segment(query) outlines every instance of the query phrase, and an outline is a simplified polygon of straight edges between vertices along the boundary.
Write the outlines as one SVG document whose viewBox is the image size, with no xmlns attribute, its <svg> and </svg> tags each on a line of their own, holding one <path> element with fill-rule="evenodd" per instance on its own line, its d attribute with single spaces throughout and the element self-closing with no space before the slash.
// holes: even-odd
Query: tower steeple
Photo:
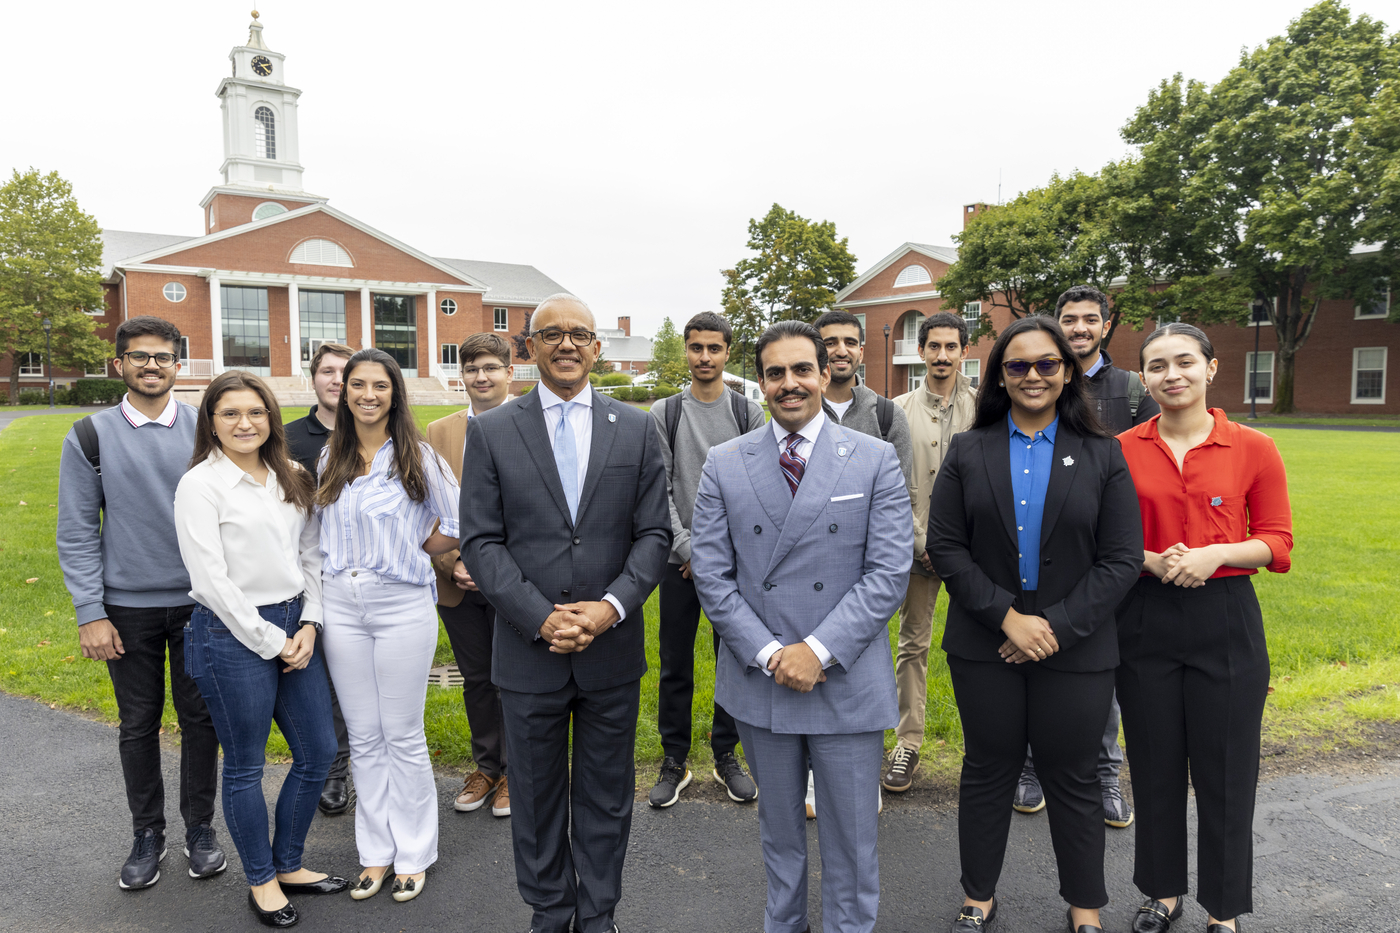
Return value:
<svg viewBox="0 0 1400 933">
<path fill-rule="evenodd" d="M 222 103 L 224 131 L 224 159 L 221 169 L 225 185 L 259 189 L 264 192 L 301 192 L 303 168 L 300 164 L 297 125 L 297 104 L 301 91 L 285 84 L 285 55 L 269 49 L 263 37 L 263 27 L 256 9 L 252 13 L 247 44 L 233 48 L 229 55 L 233 73 L 221 82 L 216 93 Z"/>
</svg>

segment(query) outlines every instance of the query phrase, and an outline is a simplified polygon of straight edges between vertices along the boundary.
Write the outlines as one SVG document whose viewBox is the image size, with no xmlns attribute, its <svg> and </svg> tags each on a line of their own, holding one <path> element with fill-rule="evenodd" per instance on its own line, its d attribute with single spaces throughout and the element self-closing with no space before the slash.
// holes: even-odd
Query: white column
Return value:
<svg viewBox="0 0 1400 933">
<path fill-rule="evenodd" d="M 224 363 L 222 341 L 221 284 L 219 278 L 215 275 L 209 275 L 208 282 L 210 297 L 210 314 L 212 338 L 212 370 L 214 375 L 220 374 L 223 370 Z"/>
<path fill-rule="evenodd" d="M 361 319 L 361 340 L 360 345 L 361 349 L 373 347 L 372 312 L 370 291 L 368 287 L 362 287 L 360 291 Z"/>
<path fill-rule="evenodd" d="M 300 328 L 299 299 L 298 284 L 293 281 L 288 283 L 287 291 L 288 295 L 289 321 L 288 331 L 291 350 L 291 359 L 289 375 L 299 378 L 302 374 L 300 355 Z"/>
<path fill-rule="evenodd" d="M 426 374 L 429 378 L 435 377 L 438 373 L 440 358 L 440 349 L 437 342 L 437 294 L 435 290 L 429 290 L 427 294 L 428 313 L 427 322 L 427 338 L 429 358 Z"/>
</svg>

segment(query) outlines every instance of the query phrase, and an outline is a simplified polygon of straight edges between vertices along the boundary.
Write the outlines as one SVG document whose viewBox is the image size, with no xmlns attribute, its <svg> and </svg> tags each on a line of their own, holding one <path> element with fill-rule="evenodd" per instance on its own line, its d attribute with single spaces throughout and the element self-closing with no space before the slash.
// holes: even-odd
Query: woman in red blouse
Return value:
<svg viewBox="0 0 1400 933">
<path fill-rule="evenodd" d="M 1187 786 L 1188 764 L 1199 820 L 1197 900 L 1209 913 L 1207 933 L 1234 931 L 1236 915 L 1252 912 L 1252 826 L 1263 710 L 1270 677 L 1261 611 L 1249 578 L 1261 567 L 1286 573 L 1293 541 L 1284 465 L 1271 438 L 1228 420 L 1222 410 L 1206 408 L 1206 390 L 1218 369 L 1210 341 L 1200 329 L 1176 322 L 1156 329 L 1141 345 L 1142 378 L 1161 415 L 1118 436 L 1137 489 L 1144 534 L 1143 576 L 1117 610 L 1121 659 L 1117 680 L 1137 811 L 1135 883 L 1148 899 L 1134 918 L 1133 933 L 1162 933 L 1180 916 L 1187 887 Z"/>
</svg>

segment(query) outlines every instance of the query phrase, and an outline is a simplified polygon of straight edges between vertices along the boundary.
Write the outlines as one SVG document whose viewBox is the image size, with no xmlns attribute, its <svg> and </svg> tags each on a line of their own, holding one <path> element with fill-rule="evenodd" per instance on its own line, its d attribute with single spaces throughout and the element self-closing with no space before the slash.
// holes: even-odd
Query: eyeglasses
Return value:
<svg viewBox="0 0 1400 933">
<path fill-rule="evenodd" d="M 1002 367 L 1007 375 L 1013 378 L 1025 378 L 1033 366 L 1042 377 L 1051 377 L 1058 373 L 1063 362 L 1062 358 L 1048 357 L 1033 362 L 1019 359 L 1006 360 L 1002 361 Z"/>
<path fill-rule="evenodd" d="M 144 366 L 149 360 L 154 359 L 159 368 L 169 368 L 177 362 L 177 356 L 169 352 L 161 352 L 153 354 L 140 350 L 124 352 L 121 356 L 128 359 L 137 366 Z"/>
<path fill-rule="evenodd" d="M 557 346 L 563 343 L 565 334 L 562 330 L 554 329 L 543 329 L 532 332 L 531 337 L 538 337 L 546 346 Z M 594 332 L 582 330 L 575 330 L 567 333 L 572 344 L 576 347 L 584 347 L 594 342 L 597 336 Z"/>
<path fill-rule="evenodd" d="M 222 410 L 216 413 L 216 417 L 224 424 L 230 426 L 238 424 L 245 415 L 252 424 L 262 424 L 268 421 L 270 414 L 269 409 L 255 408 L 245 411 L 230 409 Z"/>
<path fill-rule="evenodd" d="M 481 367 L 471 366 L 463 368 L 461 372 L 462 376 L 466 379 L 475 379 L 479 374 L 483 373 L 492 378 L 501 373 L 506 367 L 499 364 L 489 364 Z"/>
</svg>

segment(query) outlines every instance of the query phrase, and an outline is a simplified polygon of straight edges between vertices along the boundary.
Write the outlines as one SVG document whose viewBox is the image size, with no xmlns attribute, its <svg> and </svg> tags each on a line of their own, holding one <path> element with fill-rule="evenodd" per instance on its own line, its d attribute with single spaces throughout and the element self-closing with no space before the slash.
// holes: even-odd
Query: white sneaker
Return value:
<svg viewBox="0 0 1400 933">
<path fill-rule="evenodd" d="M 807 819 L 816 819 L 816 801 L 813 772 L 809 769 L 808 774 L 806 795 L 805 799 L 806 815 Z"/>
</svg>

